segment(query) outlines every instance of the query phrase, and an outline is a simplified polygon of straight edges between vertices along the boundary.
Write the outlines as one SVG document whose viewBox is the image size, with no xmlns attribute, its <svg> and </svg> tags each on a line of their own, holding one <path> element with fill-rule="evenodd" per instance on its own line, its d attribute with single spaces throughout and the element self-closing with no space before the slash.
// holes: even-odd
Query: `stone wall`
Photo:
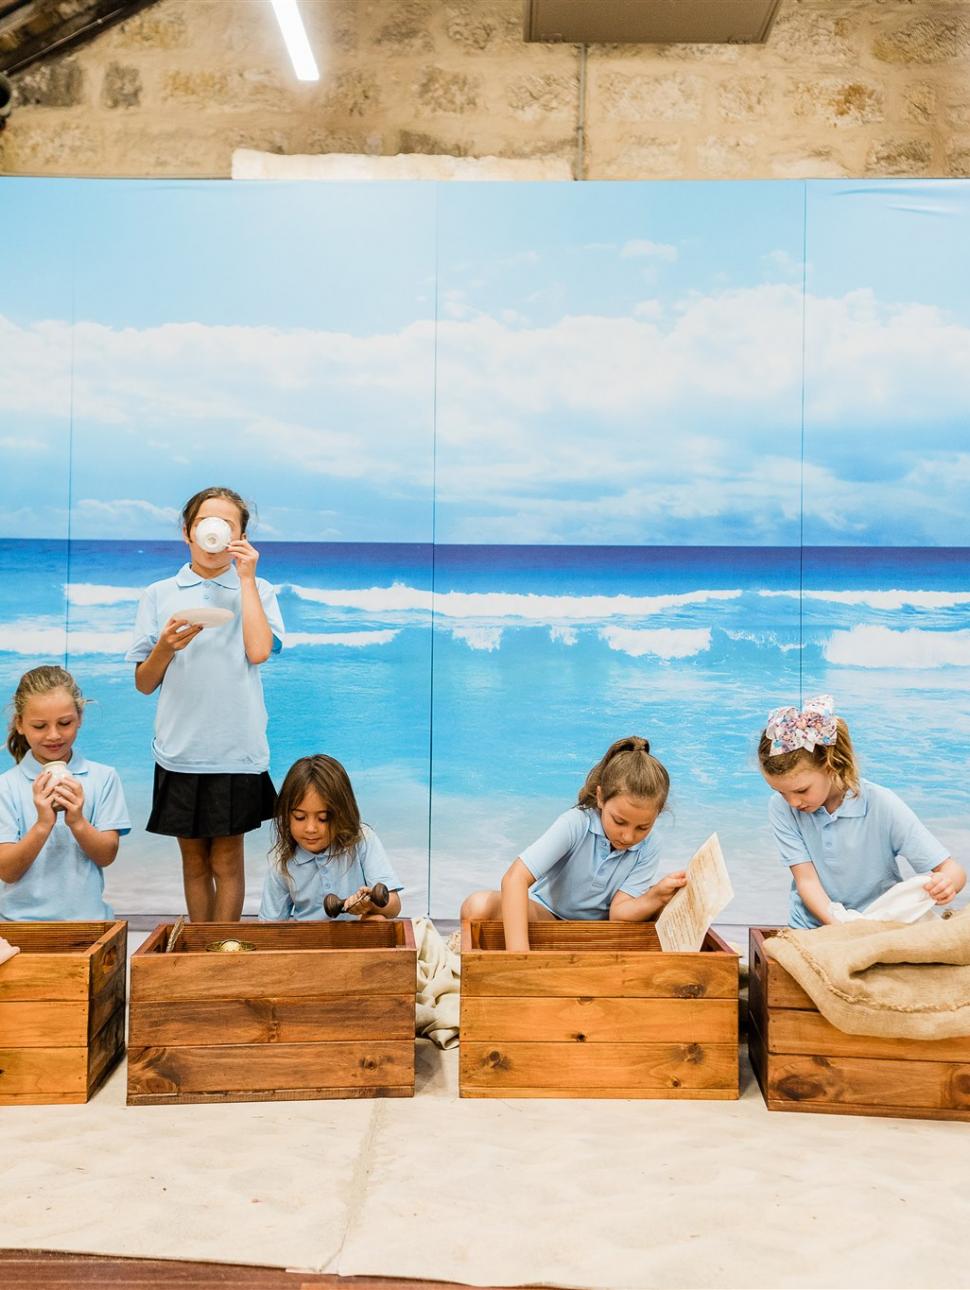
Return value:
<svg viewBox="0 0 970 1290">
<path fill-rule="evenodd" d="M 62 59 L 37 65 L 17 77 L 19 103 L 0 137 L 0 172 L 41 175 L 226 176 L 237 146 L 282 153 L 415 153 L 568 158 L 585 178 L 719 177 L 970 176 L 970 0 L 784 0 L 766 46 L 589 46 L 586 64 L 585 149 L 577 150 L 581 54 L 577 46 L 523 44 L 519 0 L 300 0 L 323 73 L 319 84 L 296 83 L 266 0 L 159 0 L 158 4 Z"/>
</svg>

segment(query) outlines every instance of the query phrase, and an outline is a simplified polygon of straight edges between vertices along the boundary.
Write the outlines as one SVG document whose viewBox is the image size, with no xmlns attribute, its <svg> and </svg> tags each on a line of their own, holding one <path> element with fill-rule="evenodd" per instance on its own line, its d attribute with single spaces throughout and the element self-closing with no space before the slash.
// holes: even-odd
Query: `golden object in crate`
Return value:
<svg viewBox="0 0 970 1290">
<path fill-rule="evenodd" d="M 228 938 L 215 941 L 206 946 L 207 952 L 217 952 L 230 953 L 247 952 L 255 950 L 255 943 L 234 938 Z"/>
</svg>

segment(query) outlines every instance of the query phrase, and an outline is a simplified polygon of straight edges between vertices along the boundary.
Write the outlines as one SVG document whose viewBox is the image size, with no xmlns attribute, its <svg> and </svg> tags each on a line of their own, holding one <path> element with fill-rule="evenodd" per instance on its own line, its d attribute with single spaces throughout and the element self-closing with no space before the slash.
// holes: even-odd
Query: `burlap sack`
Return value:
<svg viewBox="0 0 970 1290">
<path fill-rule="evenodd" d="M 863 920 L 806 930 L 785 929 L 765 941 L 765 954 L 782 965 L 813 1000 L 823 1017 L 847 1033 L 928 1040 L 970 1035 L 970 909 L 948 919 L 936 919 L 911 925 Z"/>
</svg>

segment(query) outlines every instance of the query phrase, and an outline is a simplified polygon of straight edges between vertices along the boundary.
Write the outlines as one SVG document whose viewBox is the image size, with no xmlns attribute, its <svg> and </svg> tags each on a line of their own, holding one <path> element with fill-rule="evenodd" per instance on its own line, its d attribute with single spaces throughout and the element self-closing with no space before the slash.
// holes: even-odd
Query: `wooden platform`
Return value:
<svg viewBox="0 0 970 1290">
<path fill-rule="evenodd" d="M 125 1052 L 126 924 L 122 922 L 3 923 L 4 938 L 22 952 L 0 966 L 0 1105 L 83 1103 L 95 1092 Z"/>
<path fill-rule="evenodd" d="M 128 1076 L 128 1104 L 150 1104 L 413 1096 L 416 953 L 410 920 L 361 922 L 304 922 L 186 925 L 172 953 L 164 950 L 172 925 L 162 923 L 132 956 Z M 232 954 L 207 952 L 206 946 L 232 936 L 254 943 L 254 952 Z"/>
<path fill-rule="evenodd" d="M 609 922 L 548 922 L 530 924 L 530 952 L 506 953 L 501 921 L 470 921 L 462 925 L 460 1092 L 461 1097 L 503 1097 L 736 1099 L 739 1094 L 738 1045 L 738 957 L 715 933 L 709 932 L 701 951 L 694 954 L 663 953 L 653 924 Z"/>
<path fill-rule="evenodd" d="M 81 1255 L 24 1250 L 0 1250 L 0 1282 L 5 1290 L 52 1290 L 77 1286 L 109 1287 L 113 1290 L 152 1290 L 156 1287 L 173 1287 L 177 1290 L 286 1290 L 322 1290 L 325 1286 L 331 1290 L 466 1290 L 451 1282 L 409 1280 L 375 1277 L 345 1277 L 247 1265 L 125 1258 L 95 1255 Z"/>
<path fill-rule="evenodd" d="M 768 1109 L 927 1119 L 970 1120 L 970 1037 L 933 1041 L 882 1038 L 844 1033 L 825 1020 L 806 993 L 782 966 L 766 956 L 763 944 L 778 928 L 750 929 L 749 1054 Z"/>
</svg>

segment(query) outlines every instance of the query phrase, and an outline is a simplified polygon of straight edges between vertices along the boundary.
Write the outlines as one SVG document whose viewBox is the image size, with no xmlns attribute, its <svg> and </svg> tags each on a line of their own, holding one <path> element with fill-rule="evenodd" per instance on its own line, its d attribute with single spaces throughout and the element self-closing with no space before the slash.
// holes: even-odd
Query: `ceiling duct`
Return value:
<svg viewBox="0 0 970 1290">
<path fill-rule="evenodd" d="M 533 42 L 598 43 L 762 43 L 766 40 L 781 0 L 524 0 L 524 40 Z"/>
</svg>

